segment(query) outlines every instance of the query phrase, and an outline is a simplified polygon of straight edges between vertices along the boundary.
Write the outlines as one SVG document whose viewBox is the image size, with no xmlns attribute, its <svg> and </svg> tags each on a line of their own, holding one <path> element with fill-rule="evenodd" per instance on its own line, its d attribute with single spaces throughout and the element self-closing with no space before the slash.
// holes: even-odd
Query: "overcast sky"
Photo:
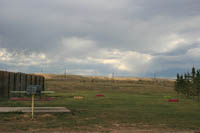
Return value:
<svg viewBox="0 0 200 133">
<path fill-rule="evenodd" d="M 0 69 L 12 71 L 29 72 L 63 73 L 67 67 L 67 73 L 73 74 L 92 75 L 111 75 L 113 71 L 118 76 L 151 77 L 155 74 L 160 77 L 175 77 L 177 72 L 188 72 L 193 65 L 200 69 L 200 0 L 72 0 L 34 0 L 30 1 L 24 0 L 0 0 Z"/>
</svg>

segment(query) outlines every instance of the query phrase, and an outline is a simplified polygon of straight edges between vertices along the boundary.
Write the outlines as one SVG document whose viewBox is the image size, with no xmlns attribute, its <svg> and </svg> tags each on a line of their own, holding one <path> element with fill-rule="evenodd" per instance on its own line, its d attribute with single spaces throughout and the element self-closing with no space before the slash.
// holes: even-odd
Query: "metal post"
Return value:
<svg viewBox="0 0 200 133">
<path fill-rule="evenodd" d="M 34 94 L 32 94 L 32 121 L 34 118 Z"/>
</svg>

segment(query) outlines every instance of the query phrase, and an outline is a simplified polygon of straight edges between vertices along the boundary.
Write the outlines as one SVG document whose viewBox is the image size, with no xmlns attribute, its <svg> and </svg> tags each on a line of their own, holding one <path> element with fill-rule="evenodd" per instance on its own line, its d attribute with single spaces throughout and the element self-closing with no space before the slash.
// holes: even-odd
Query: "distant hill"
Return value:
<svg viewBox="0 0 200 133">
<path fill-rule="evenodd" d="M 41 74 L 37 73 L 37 75 L 43 75 L 46 79 L 51 80 L 77 80 L 87 81 L 96 80 L 110 80 L 125 81 L 141 81 L 139 80 L 144 81 L 175 81 L 171 79 L 159 78 L 153 79 L 155 78 L 146 78 L 130 77 L 114 77 L 116 78 L 101 76 L 90 76 L 74 75 L 69 75 L 53 74 Z"/>
</svg>

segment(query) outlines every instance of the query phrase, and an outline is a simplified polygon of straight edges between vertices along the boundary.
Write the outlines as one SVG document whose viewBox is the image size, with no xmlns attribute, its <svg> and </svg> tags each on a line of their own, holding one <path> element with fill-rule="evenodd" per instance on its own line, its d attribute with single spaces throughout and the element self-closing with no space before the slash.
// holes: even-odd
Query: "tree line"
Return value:
<svg viewBox="0 0 200 133">
<path fill-rule="evenodd" d="M 194 100 L 196 96 L 197 98 L 198 96 L 198 102 L 200 99 L 200 69 L 198 69 L 196 70 L 194 66 L 191 73 L 188 72 L 183 74 L 179 74 L 178 72 L 177 77 L 175 84 L 175 91 L 176 91 L 178 95 L 182 95 L 188 98 L 192 97 Z"/>
</svg>

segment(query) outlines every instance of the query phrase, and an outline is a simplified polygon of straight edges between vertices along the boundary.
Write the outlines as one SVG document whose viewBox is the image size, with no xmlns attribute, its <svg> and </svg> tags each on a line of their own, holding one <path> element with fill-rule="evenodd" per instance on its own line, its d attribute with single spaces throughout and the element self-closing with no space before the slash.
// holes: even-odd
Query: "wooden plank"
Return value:
<svg viewBox="0 0 200 133">
<path fill-rule="evenodd" d="M 44 90 L 44 78 L 45 77 L 41 76 L 39 78 L 39 85 L 41 85 L 43 92 Z"/>
<path fill-rule="evenodd" d="M 35 75 L 30 76 L 32 77 L 32 85 L 35 85 L 35 80 L 36 82 L 35 77 Z"/>
<path fill-rule="evenodd" d="M 40 85 L 40 76 L 37 76 L 36 81 L 36 85 Z"/>
<path fill-rule="evenodd" d="M 27 90 L 26 89 L 25 83 L 26 85 L 25 81 L 26 83 L 25 78 L 25 74 L 21 73 L 21 77 L 20 81 L 21 85 L 21 89 L 19 90 L 23 91 Z"/>
<path fill-rule="evenodd" d="M 25 74 L 25 92 L 27 89 L 27 80 L 28 76 L 29 75 Z"/>
<path fill-rule="evenodd" d="M 27 86 L 32 85 L 32 76 L 28 74 L 27 77 Z"/>
<path fill-rule="evenodd" d="M 44 92 L 45 88 L 45 79 L 42 75 L 42 89 Z"/>
<path fill-rule="evenodd" d="M 38 76 L 38 81 L 39 79 L 38 84 L 39 85 L 41 85 L 41 76 Z"/>
<path fill-rule="evenodd" d="M 24 91 L 10 91 L 11 94 L 26 94 L 28 92 Z"/>
<path fill-rule="evenodd" d="M 11 72 L 9 74 L 9 91 L 14 91 L 14 86 L 15 82 L 14 84 L 14 78 L 15 74 Z"/>
<path fill-rule="evenodd" d="M 3 71 L 3 96 L 6 98 L 8 98 L 9 94 L 9 87 L 8 83 L 9 79 L 9 73 L 5 71 L 4 73 Z"/>
<path fill-rule="evenodd" d="M 38 76 L 35 76 L 35 85 L 38 85 Z"/>
<path fill-rule="evenodd" d="M 65 113 L 70 112 L 72 111 L 64 107 L 35 107 L 35 112 L 46 112 L 50 113 L 53 112 L 51 113 L 58 112 L 67 112 Z M 25 112 L 23 113 L 28 112 L 32 112 L 32 108 L 30 107 L 0 107 L 0 112 Z"/>
<path fill-rule="evenodd" d="M 3 98 L 3 92 L 4 94 L 3 89 L 3 71 L 0 71 L 0 98 Z"/>
<path fill-rule="evenodd" d="M 17 85 L 16 81 L 17 75 L 18 74 L 14 73 L 14 85 L 12 86 L 14 86 L 13 90 L 16 91 L 17 89 L 15 88 L 17 87 L 16 83 Z"/>
<path fill-rule="evenodd" d="M 16 73 L 15 78 L 16 78 L 15 81 L 16 81 L 15 84 L 15 89 L 16 91 L 20 91 L 21 89 L 21 73 Z"/>
<path fill-rule="evenodd" d="M 45 94 L 54 94 L 56 92 L 54 91 L 43 91 L 40 93 Z"/>
</svg>

